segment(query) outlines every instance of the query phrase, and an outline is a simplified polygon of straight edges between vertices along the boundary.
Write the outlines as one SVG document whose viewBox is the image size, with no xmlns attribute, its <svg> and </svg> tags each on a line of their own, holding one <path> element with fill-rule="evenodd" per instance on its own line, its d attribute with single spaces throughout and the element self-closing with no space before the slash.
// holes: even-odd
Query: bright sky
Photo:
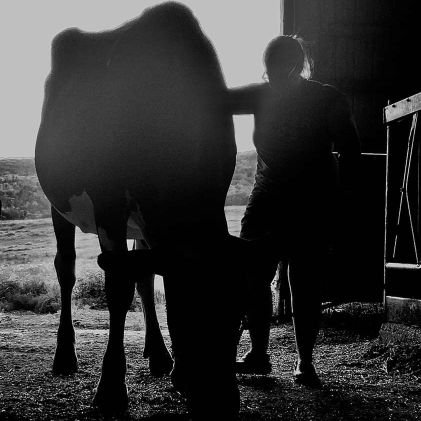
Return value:
<svg viewBox="0 0 421 421">
<path fill-rule="evenodd" d="M 139 15 L 144 8 L 160 2 L 149 0 L 7 0 L 0 3 L 0 47 L 1 55 L 0 78 L 0 157 L 34 157 L 35 141 L 40 121 L 44 82 L 50 68 L 50 48 L 53 37 L 60 31 L 69 27 L 77 27 L 86 31 L 97 31 L 113 28 Z M 211 40 L 218 53 L 228 86 L 236 86 L 259 81 L 263 72 L 262 53 L 268 41 L 280 33 L 280 0 L 178 0 L 191 8 L 201 24 L 203 30 Z M 253 121 L 251 116 L 234 117 L 238 151 L 253 150 L 252 139 Z"/>
</svg>

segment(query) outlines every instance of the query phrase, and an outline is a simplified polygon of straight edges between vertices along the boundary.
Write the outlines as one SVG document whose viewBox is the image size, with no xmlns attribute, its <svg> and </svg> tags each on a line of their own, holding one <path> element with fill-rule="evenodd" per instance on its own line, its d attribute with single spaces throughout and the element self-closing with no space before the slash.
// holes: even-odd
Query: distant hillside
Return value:
<svg viewBox="0 0 421 421">
<path fill-rule="evenodd" d="M 1 217 L 4 219 L 15 219 L 36 218 L 45 217 L 50 215 L 50 206 L 48 201 L 42 191 L 37 178 L 33 158 L 0 158 L 0 187 Z M 228 193 L 226 203 L 227 206 L 236 205 L 245 205 L 253 185 L 256 163 L 256 154 L 254 151 L 238 152 L 236 163 L 236 167 Z"/>
<path fill-rule="evenodd" d="M 33 158 L 0 158 L 0 177 L 9 175 L 30 176 L 35 176 L 36 174 L 35 166 Z"/>
<path fill-rule="evenodd" d="M 0 187 L 1 217 L 4 219 L 14 219 L 37 218 L 49 216 L 50 212 L 50 206 L 48 201 L 42 191 L 37 178 L 33 158 L 5 158 L 0 160 Z"/>
<path fill-rule="evenodd" d="M 234 173 L 226 200 L 226 206 L 237 205 L 245 205 L 253 186 L 257 159 L 255 151 L 248 151 L 246 152 L 239 152 L 237 155 L 235 172 Z"/>
</svg>

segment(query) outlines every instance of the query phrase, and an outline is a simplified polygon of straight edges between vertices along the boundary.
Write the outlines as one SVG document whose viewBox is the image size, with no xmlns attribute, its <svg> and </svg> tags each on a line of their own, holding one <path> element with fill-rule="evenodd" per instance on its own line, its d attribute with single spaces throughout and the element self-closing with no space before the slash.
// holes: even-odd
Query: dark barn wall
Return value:
<svg viewBox="0 0 421 421">
<path fill-rule="evenodd" d="M 419 28 L 421 4 L 420 0 L 284 0 L 284 33 L 298 33 L 311 43 L 311 51 L 315 62 L 314 79 L 333 84 L 349 95 L 352 102 L 353 109 L 361 134 L 363 152 L 385 152 L 385 139 L 381 110 L 387 103 L 387 99 L 393 102 L 421 91 L 421 81 L 416 64 L 420 48 L 419 42 L 421 38 Z"/>
<path fill-rule="evenodd" d="M 383 255 L 384 240 L 385 170 L 386 134 L 382 119 L 382 110 L 389 100 L 393 102 L 421 91 L 421 83 L 415 63 L 418 55 L 420 35 L 418 27 L 420 0 L 280 0 L 283 13 L 283 34 L 299 34 L 308 42 L 314 62 L 314 79 L 335 85 L 349 97 L 359 131 L 363 153 L 360 186 L 354 200 L 347 199 L 342 205 L 343 217 L 339 219 L 337 240 L 327 288 L 331 294 L 349 301 L 354 299 L 379 301 L 383 299 L 384 266 Z"/>
</svg>

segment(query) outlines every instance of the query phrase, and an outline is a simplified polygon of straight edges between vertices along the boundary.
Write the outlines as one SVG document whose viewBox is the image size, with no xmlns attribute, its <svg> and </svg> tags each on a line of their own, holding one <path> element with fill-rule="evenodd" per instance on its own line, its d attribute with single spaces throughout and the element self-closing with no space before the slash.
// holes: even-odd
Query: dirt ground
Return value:
<svg viewBox="0 0 421 421">
<path fill-rule="evenodd" d="M 330 327 L 321 328 L 316 354 L 316 363 L 323 385 L 320 390 L 310 390 L 292 383 L 291 372 L 295 358 L 295 350 L 291 323 L 272 327 L 271 336 L 271 353 L 273 372 L 267 376 L 238 375 L 241 398 L 240 420 L 421 420 L 421 373 L 414 365 L 392 369 L 393 359 L 389 353 L 379 347 L 375 338 L 365 338 L 353 331 Z M 107 340 L 108 312 L 79 309 L 75 313 L 80 370 L 77 374 L 68 378 L 52 376 L 51 369 L 59 314 L 37 315 L 30 313 L 0 313 L 0 420 L 100 420 L 104 419 L 91 406 L 95 386 L 99 378 L 101 363 Z M 125 341 L 128 364 L 127 384 L 129 388 L 130 412 L 124 419 L 131 420 L 153 419 L 157 420 L 188 419 L 184 401 L 173 390 L 168 377 L 154 378 L 149 375 L 147 363 L 142 356 L 144 340 L 143 318 L 141 312 L 131 312 L 128 316 Z M 169 341 L 164 309 L 160 307 L 159 314 L 165 338 Z M 249 342 L 248 333 L 244 332 L 241 340 L 239 354 L 247 349 Z M 221 407 L 221 421 L 224 411 Z"/>
</svg>

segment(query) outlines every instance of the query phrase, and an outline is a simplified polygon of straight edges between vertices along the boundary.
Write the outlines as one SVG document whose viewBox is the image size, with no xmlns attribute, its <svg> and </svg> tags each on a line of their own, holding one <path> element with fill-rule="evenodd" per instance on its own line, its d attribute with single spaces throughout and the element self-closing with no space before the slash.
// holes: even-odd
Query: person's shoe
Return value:
<svg viewBox="0 0 421 421">
<path fill-rule="evenodd" d="M 272 365 L 270 362 L 269 355 L 265 354 L 255 354 L 251 352 L 247 352 L 243 357 L 236 361 L 236 372 L 240 374 L 254 374 L 265 375 L 270 373 L 272 369 Z"/>
<path fill-rule="evenodd" d="M 317 388 L 321 387 L 321 382 L 317 374 L 313 364 L 305 364 L 297 362 L 297 363 L 293 372 L 293 378 L 295 383 L 308 387 L 313 388 Z"/>
</svg>

